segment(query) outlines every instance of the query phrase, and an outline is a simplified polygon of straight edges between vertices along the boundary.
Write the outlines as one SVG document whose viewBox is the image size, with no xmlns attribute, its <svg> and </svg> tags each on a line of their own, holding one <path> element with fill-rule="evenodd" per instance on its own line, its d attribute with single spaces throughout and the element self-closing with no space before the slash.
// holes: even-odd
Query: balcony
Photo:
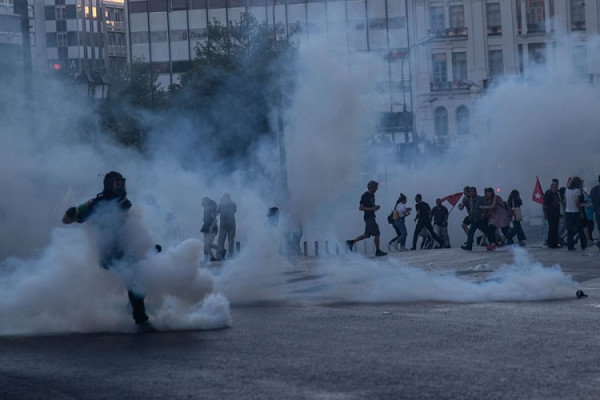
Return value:
<svg viewBox="0 0 600 400">
<path fill-rule="evenodd" d="M 487 31 L 488 36 L 498 36 L 502 35 L 502 27 L 500 26 L 488 26 Z"/>
<path fill-rule="evenodd" d="M 467 27 L 457 27 L 453 28 L 441 29 L 433 30 L 429 30 L 429 37 L 436 39 L 441 39 L 456 38 L 463 39 L 468 36 L 468 31 Z"/>
<path fill-rule="evenodd" d="M 574 31 L 586 31 L 586 22 L 584 21 L 572 21 L 571 24 L 571 30 Z"/>
<path fill-rule="evenodd" d="M 441 81 L 430 82 L 430 92 L 456 92 L 463 91 L 461 92 L 469 91 L 474 84 L 464 81 L 451 81 L 447 82 Z"/>
</svg>

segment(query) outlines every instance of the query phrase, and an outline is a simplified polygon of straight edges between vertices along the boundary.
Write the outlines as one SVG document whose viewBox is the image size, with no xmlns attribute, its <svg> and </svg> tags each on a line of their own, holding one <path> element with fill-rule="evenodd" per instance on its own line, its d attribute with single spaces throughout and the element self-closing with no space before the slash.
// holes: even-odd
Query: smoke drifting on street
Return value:
<svg viewBox="0 0 600 400">
<path fill-rule="evenodd" d="M 112 143 L 99 129 L 93 112 L 52 82 L 36 84 L 35 112 L 24 107 L 17 85 L 0 88 L 3 99 L 15 99 L 3 111 L 0 181 L 4 190 L 0 200 L 0 221 L 3 227 L 0 245 L 0 286 L 4 295 L 0 303 L 0 334 L 27 334 L 73 332 L 128 331 L 132 326 L 122 274 L 101 269 L 86 225 L 62 226 L 61 216 L 68 207 L 84 202 L 101 191 L 103 174 L 114 169 L 127 177 L 127 187 L 136 217 L 131 236 L 144 255 L 131 266 L 138 275 L 147 294 L 147 309 L 158 328 L 169 329 L 213 329 L 231 325 L 230 304 L 290 298 L 281 285 L 282 275 L 294 269 L 293 263 L 279 254 L 280 232 L 265 225 L 267 208 L 277 205 L 282 211 L 281 231 L 288 225 L 302 225 L 305 241 L 343 242 L 363 231 L 362 215 L 358 210 L 358 201 L 370 178 L 381 181 L 376 201 L 383 207 L 378 214 L 384 244 L 394 233 L 384 219 L 400 192 L 407 194 L 411 206 L 414 194 L 421 193 L 427 202 L 461 190 L 466 185 L 498 187 L 504 199 L 513 188 L 520 190 L 527 216 L 542 216 L 539 206 L 529 200 L 537 175 L 546 189 L 551 178 L 559 178 L 563 186 L 569 176 L 579 175 L 590 184 L 600 173 L 598 125 L 600 121 L 598 93 L 586 86 L 539 83 L 533 86 L 510 80 L 483 95 L 478 110 L 471 111 L 489 120 L 487 132 L 472 132 L 472 139 L 435 157 L 421 156 L 417 164 L 390 166 L 386 173 L 367 161 L 379 156 L 365 146 L 376 117 L 366 98 L 358 95 L 369 83 L 368 65 L 375 60 L 365 54 L 365 68 L 340 69 L 337 61 L 330 58 L 327 46 L 313 40 L 309 46 L 301 46 L 296 86 L 284 115 L 289 199 L 274 183 L 281 171 L 276 140 L 267 140 L 250 150 L 256 169 L 224 173 L 207 162 L 189 163 L 190 139 L 200 127 L 186 123 L 186 115 L 178 115 L 177 133 L 148 116 L 148 125 L 162 127 L 150 134 L 158 140 L 149 145 L 150 152 L 143 155 Z M 425 272 L 392 257 L 375 261 L 359 256 L 319 259 L 317 270 L 326 295 L 352 302 L 392 302 L 430 300 L 465 302 L 556 299 L 572 295 L 573 282 L 555 266 L 541 266 L 521 249 L 515 251 L 514 263 L 494 272 L 487 282 L 475 284 L 458 277 Z M 205 196 L 217 199 L 228 192 L 237 203 L 237 237 L 242 249 L 238 257 L 224 262 L 219 270 L 202 268 L 201 232 L 202 208 L 199 201 Z M 464 240 L 459 228 L 464 213 L 454 209 L 450 217 L 452 243 L 455 248 Z M 153 252 L 155 242 L 163 245 L 163 253 Z M 223 119 L 233 117 L 223 110 Z M 414 226 L 408 223 L 409 236 Z"/>
</svg>

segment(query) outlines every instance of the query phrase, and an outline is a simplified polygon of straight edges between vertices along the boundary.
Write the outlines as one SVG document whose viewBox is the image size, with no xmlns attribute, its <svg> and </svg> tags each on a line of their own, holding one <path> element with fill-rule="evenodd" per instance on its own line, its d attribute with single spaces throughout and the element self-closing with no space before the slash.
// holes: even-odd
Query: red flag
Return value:
<svg viewBox="0 0 600 400">
<path fill-rule="evenodd" d="M 534 190 L 532 196 L 532 200 L 537 203 L 542 204 L 544 203 L 544 196 L 540 182 L 538 177 L 536 175 L 536 182 Z"/>
<path fill-rule="evenodd" d="M 452 194 L 445 197 L 441 199 L 442 202 L 446 201 L 448 202 L 454 207 L 458 202 L 462 196 L 463 194 L 463 192 L 457 192 L 459 193 Z"/>
</svg>

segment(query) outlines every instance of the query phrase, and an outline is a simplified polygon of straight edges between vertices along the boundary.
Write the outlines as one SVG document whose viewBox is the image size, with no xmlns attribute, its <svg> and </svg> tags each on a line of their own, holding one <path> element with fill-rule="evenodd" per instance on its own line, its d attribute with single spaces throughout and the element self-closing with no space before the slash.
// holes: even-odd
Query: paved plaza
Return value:
<svg viewBox="0 0 600 400">
<path fill-rule="evenodd" d="M 414 287 L 404 286 L 393 273 L 386 278 L 405 292 L 413 293 L 404 300 L 384 301 L 403 298 L 384 293 L 390 288 L 363 282 L 366 275 L 350 275 L 348 282 L 341 278 L 331 279 L 333 269 L 318 268 L 326 258 L 302 257 L 291 259 L 289 268 L 273 280 L 281 298 L 231 304 L 232 327 L 213 331 L 166 332 L 141 335 L 109 333 L 45 336 L 13 336 L 0 338 L 0 399 L 426 399 L 592 399 L 600 397 L 600 251 L 595 247 L 586 251 L 551 250 L 533 243 L 525 253 L 543 267 L 520 274 L 513 271 L 503 275 L 497 272 L 516 262 L 507 247 L 491 252 L 478 248 L 469 253 L 456 248 L 391 254 L 387 260 L 348 255 L 331 256 L 331 262 L 363 265 L 363 270 L 378 273 L 397 267 L 397 262 L 411 266 L 412 272 L 402 272 Z M 507 297 L 548 296 L 557 298 L 541 300 L 494 300 L 494 291 Z M 343 291 L 344 284 L 348 290 L 379 291 L 382 297 L 364 297 Z M 445 293 L 456 300 L 427 299 L 429 293 Z M 563 282 L 558 290 L 545 292 L 544 282 Z M 581 289 L 588 297 L 577 298 L 576 291 Z M 461 290 L 443 287 L 449 282 Z"/>
</svg>

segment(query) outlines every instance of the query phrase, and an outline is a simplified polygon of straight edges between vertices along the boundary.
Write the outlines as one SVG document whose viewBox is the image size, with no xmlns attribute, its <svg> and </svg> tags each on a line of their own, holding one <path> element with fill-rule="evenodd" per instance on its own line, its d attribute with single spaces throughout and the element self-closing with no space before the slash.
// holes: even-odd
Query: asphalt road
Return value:
<svg viewBox="0 0 600 400">
<path fill-rule="evenodd" d="M 424 399 L 600 399 L 600 262 L 600 252 L 596 248 L 588 252 L 546 249 L 538 246 L 529 249 L 534 258 L 546 265 L 558 264 L 579 283 L 587 298 L 570 297 L 551 301 L 461 302 L 419 301 L 369 304 L 352 302 L 312 301 L 302 298 L 232 306 L 232 328 L 214 331 L 166 332 L 139 335 L 131 334 L 98 334 L 0 338 L 0 399 Z M 394 253 L 390 257 L 403 257 L 416 267 L 454 271 L 471 280 L 483 280 L 490 270 L 476 273 L 464 266 L 485 264 L 493 270 L 511 259 L 508 251 L 488 252 L 478 249 L 471 253 L 456 249 Z M 293 283 L 308 288 L 319 280 L 311 278 L 311 257 L 294 260 L 299 276 L 306 277 Z"/>
</svg>

